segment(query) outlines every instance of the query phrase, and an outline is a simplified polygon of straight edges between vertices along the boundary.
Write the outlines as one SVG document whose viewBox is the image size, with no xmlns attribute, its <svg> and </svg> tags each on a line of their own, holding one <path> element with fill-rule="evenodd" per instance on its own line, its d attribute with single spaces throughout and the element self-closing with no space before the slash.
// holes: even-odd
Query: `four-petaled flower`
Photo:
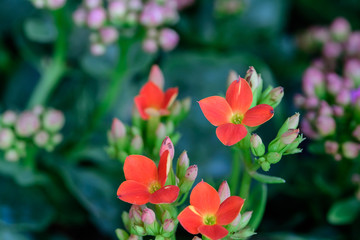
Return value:
<svg viewBox="0 0 360 240">
<path fill-rule="evenodd" d="M 179 187 L 171 185 L 164 186 L 171 167 L 171 159 L 168 149 L 161 155 L 158 169 L 152 160 L 144 156 L 138 155 L 130 155 L 125 159 L 124 168 L 124 172 L 126 180 L 118 187 L 117 194 L 120 199 L 131 204 L 142 205 L 149 202 L 154 204 L 171 203 L 177 199 L 179 192 Z"/>
<path fill-rule="evenodd" d="M 210 123 L 217 127 L 216 134 L 219 140 L 225 145 L 231 146 L 243 139 L 247 134 L 247 130 L 245 126 L 254 127 L 262 124 L 272 118 L 274 111 L 270 105 L 265 104 L 261 104 L 249 109 L 253 100 L 253 95 L 250 87 L 246 80 L 239 77 L 239 79 L 232 82 L 229 87 L 226 93 L 226 99 L 219 96 L 212 96 L 199 101 L 200 107 L 203 113 Z"/>
<path fill-rule="evenodd" d="M 189 233 L 194 234 L 200 233 L 213 240 L 221 239 L 228 235 L 228 230 L 223 227 L 223 226 L 231 223 L 238 215 L 243 205 L 244 201 L 243 199 L 237 196 L 231 196 L 227 198 L 221 203 L 221 201 L 218 192 L 211 186 L 203 181 L 195 186 L 190 196 L 190 206 L 187 207 L 179 214 L 178 219 L 181 224 Z"/>
<path fill-rule="evenodd" d="M 139 95 L 134 98 L 135 104 L 138 111 L 142 119 L 148 120 L 150 116 L 165 116 L 170 114 L 169 108 L 175 100 L 178 94 L 178 88 L 170 88 L 164 92 L 162 89 L 163 81 L 163 77 L 161 71 L 158 66 L 154 65 L 151 70 L 149 80 L 141 89 Z"/>
</svg>

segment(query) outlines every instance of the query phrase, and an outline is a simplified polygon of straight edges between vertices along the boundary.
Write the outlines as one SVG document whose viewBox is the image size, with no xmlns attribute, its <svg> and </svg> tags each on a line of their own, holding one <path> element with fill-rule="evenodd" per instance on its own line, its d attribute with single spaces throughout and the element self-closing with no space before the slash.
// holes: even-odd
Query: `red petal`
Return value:
<svg viewBox="0 0 360 240">
<path fill-rule="evenodd" d="M 164 101 L 162 105 L 162 109 L 166 109 L 172 105 L 172 104 L 175 100 L 178 94 L 178 88 L 169 88 L 165 93 Z"/>
<path fill-rule="evenodd" d="M 211 239 L 212 240 L 216 240 L 221 239 L 227 236 L 228 234 L 228 230 L 227 230 L 223 227 L 219 225 L 201 225 L 198 229 L 201 234 Z"/>
<path fill-rule="evenodd" d="M 252 93 L 251 88 L 245 79 L 241 78 L 238 79 L 240 80 L 233 81 L 228 88 L 227 92 L 226 93 L 226 99 L 229 104 L 231 107 L 234 113 L 245 113 L 250 107 L 252 103 L 253 98 L 253 94 Z"/>
<path fill-rule="evenodd" d="M 164 94 L 163 92 L 157 85 L 150 81 L 148 81 L 142 88 L 140 91 L 140 95 L 144 97 L 145 99 L 145 108 L 153 108 L 160 109 L 164 99 Z"/>
<path fill-rule="evenodd" d="M 142 119 L 146 120 L 150 117 L 149 116 L 145 111 L 146 108 L 145 103 L 145 99 L 144 97 L 139 95 L 134 98 L 135 105 Z"/>
<path fill-rule="evenodd" d="M 150 203 L 157 204 L 170 203 L 174 202 L 177 198 L 179 194 L 179 188 L 176 186 L 172 185 L 168 185 L 164 187 L 163 187 L 152 194 L 151 193 L 150 199 Z"/>
<path fill-rule="evenodd" d="M 203 226 L 202 218 L 195 210 L 195 212 L 190 209 L 194 209 L 193 206 L 188 206 L 179 214 L 177 218 L 185 230 L 192 234 L 197 234 L 199 233 L 198 229 L 202 224 Z"/>
<path fill-rule="evenodd" d="M 124 167 L 124 172 L 126 180 L 133 180 L 143 184 L 147 186 L 151 183 L 158 180 L 158 177 L 157 168 L 154 162 L 150 159 L 144 156 L 138 155 L 129 155 L 125 160 Z"/>
<path fill-rule="evenodd" d="M 211 186 L 207 183 L 202 181 L 195 186 L 191 193 L 190 198 L 190 204 L 196 208 L 199 212 L 201 215 L 210 214 L 216 214 L 220 205 L 220 198 L 217 191 Z"/>
<path fill-rule="evenodd" d="M 171 160 L 172 160 L 168 150 L 167 150 L 161 155 L 158 167 L 158 179 L 162 187 L 163 186 L 164 186 L 167 179 L 167 177 L 171 167 Z"/>
<path fill-rule="evenodd" d="M 232 115 L 233 114 L 230 106 L 225 99 L 219 96 L 213 96 L 201 100 L 199 101 L 200 107 L 203 113 L 209 122 L 215 126 L 218 126 L 230 122 L 230 119 Z"/>
<path fill-rule="evenodd" d="M 118 196 L 121 200 L 132 204 L 141 205 L 148 203 L 151 194 L 150 193 L 145 185 L 132 180 L 128 180 L 128 181 L 123 182 L 119 187 L 117 191 Z"/>
<path fill-rule="evenodd" d="M 260 104 L 252 108 L 246 112 L 243 120 L 242 123 L 247 126 L 253 127 L 262 124 L 267 121 L 273 117 L 274 113 L 273 107 L 269 106 L 271 105 L 264 104 Z"/>
<path fill-rule="evenodd" d="M 217 213 L 217 224 L 222 225 L 226 225 L 231 223 L 238 215 L 243 205 L 244 201 L 243 199 L 237 196 L 232 196 L 228 198 L 221 204 Z"/>
<path fill-rule="evenodd" d="M 244 138 L 247 134 L 247 129 L 242 124 L 238 124 L 228 123 L 220 126 L 216 129 L 216 134 L 218 138 L 224 145 L 229 146 L 236 144 L 238 142 Z"/>
<path fill-rule="evenodd" d="M 163 89 L 164 83 L 164 77 L 162 72 L 158 65 L 153 65 L 150 71 L 149 78 L 148 80 L 153 82 L 154 83 L 161 89 Z"/>
</svg>

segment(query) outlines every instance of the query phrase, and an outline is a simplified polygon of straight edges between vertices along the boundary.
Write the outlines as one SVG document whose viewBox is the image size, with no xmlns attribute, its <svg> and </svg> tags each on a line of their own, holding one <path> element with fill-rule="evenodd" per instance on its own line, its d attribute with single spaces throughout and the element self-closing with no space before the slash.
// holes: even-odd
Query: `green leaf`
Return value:
<svg viewBox="0 0 360 240">
<path fill-rule="evenodd" d="M 283 183 L 287 182 L 285 180 L 279 177 L 270 176 L 258 173 L 259 172 L 250 172 L 250 175 L 255 179 L 260 182 L 271 184 L 276 184 Z"/>
<path fill-rule="evenodd" d="M 29 19 L 25 22 L 24 26 L 24 30 L 26 35 L 30 40 L 41 43 L 47 43 L 51 42 L 55 40 L 57 36 L 57 30 L 53 22 L 48 19 L 42 19 L 32 18 L 34 19 Z"/>
<path fill-rule="evenodd" d="M 360 212 L 360 201 L 354 197 L 355 198 L 351 198 L 337 202 L 331 207 L 328 213 L 327 218 L 329 222 L 336 225 L 340 225 L 349 224 L 353 222 L 356 219 Z"/>
</svg>

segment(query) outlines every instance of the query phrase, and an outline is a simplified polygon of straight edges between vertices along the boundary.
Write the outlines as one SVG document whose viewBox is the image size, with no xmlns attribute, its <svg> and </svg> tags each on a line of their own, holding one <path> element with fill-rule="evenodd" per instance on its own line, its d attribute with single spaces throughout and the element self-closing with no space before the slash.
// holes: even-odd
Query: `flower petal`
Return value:
<svg viewBox="0 0 360 240">
<path fill-rule="evenodd" d="M 172 185 L 168 185 L 164 187 L 163 187 L 152 194 L 151 193 L 150 199 L 150 203 L 157 204 L 170 203 L 174 202 L 177 198 L 179 194 L 179 190 L 181 190 L 176 186 Z"/>
<path fill-rule="evenodd" d="M 124 167 L 123 167 L 126 180 L 133 180 L 143 184 L 147 186 L 154 181 L 158 181 L 158 177 L 157 168 L 154 162 L 150 159 L 144 156 L 138 155 L 129 155 L 125 160 Z"/>
<path fill-rule="evenodd" d="M 164 186 L 167 179 L 167 177 L 171 167 L 171 160 L 172 160 L 168 149 L 164 153 L 162 153 L 160 159 L 158 167 L 158 179 L 162 187 L 163 186 Z"/>
<path fill-rule="evenodd" d="M 217 191 L 210 185 L 207 183 L 202 181 L 195 186 L 191 193 L 190 198 L 190 204 L 196 208 L 199 212 L 201 215 L 210 214 L 216 214 L 220 205 L 220 198 Z"/>
<path fill-rule="evenodd" d="M 168 88 L 170 89 L 166 90 L 163 103 L 162 104 L 162 109 L 166 109 L 172 105 L 172 104 L 175 100 L 178 95 L 178 88 Z"/>
<path fill-rule="evenodd" d="M 200 107 L 203 113 L 209 122 L 215 126 L 218 126 L 230 122 L 230 119 L 232 115 L 233 114 L 230 106 L 225 99 L 219 96 L 213 96 L 200 100 L 199 103 Z"/>
<path fill-rule="evenodd" d="M 216 240 L 221 239 L 227 236 L 228 234 L 228 230 L 227 230 L 223 227 L 219 225 L 201 225 L 198 229 L 201 234 L 211 239 L 212 240 Z"/>
<path fill-rule="evenodd" d="M 220 126 L 216 129 L 216 134 L 218 138 L 224 145 L 229 146 L 236 144 L 238 142 L 244 138 L 247 134 L 247 129 L 242 124 L 238 124 L 228 123 Z"/>
<path fill-rule="evenodd" d="M 145 108 L 153 108 L 160 109 L 164 99 L 164 94 L 162 90 L 154 83 L 152 81 L 148 81 L 141 89 L 139 94 L 145 98 Z"/>
<path fill-rule="evenodd" d="M 217 224 L 222 225 L 226 225 L 231 223 L 238 215 L 244 203 L 243 199 L 237 196 L 232 196 L 228 198 L 221 204 L 217 213 Z"/>
<path fill-rule="evenodd" d="M 145 111 L 146 107 L 145 104 L 145 100 L 144 96 L 141 96 L 139 95 L 134 98 L 135 105 L 142 119 L 146 120 L 150 117 L 149 116 Z"/>
<path fill-rule="evenodd" d="M 117 195 L 121 200 L 132 204 L 141 205 L 145 204 L 149 202 L 150 195 L 151 195 L 146 185 L 137 182 L 132 180 L 127 180 L 129 181 L 124 181 L 119 187 L 117 191 Z"/>
<path fill-rule="evenodd" d="M 235 81 L 232 82 L 228 88 L 226 94 L 226 99 L 229 104 L 234 112 L 243 114 L 244 113 L 249 109 L 252 103 L 253 97 L 252 91 L 251 88 L 245 79 L 239 77 L 239 79 Z"/>
<path fill-rule="evenodd" d="M 273 107 L 269 106 L 271 105 L 264 104 L 260 104 L 248 110 L 245 114 L 244 118 L 242 122 L 244 125 L 252 127 L 257 126 L 264 123 L 273 117 L 274 113 Z"/>
<path fill-rule="evenodd" d="M 191 209 L 194 209 L 193 206 L 188 206 L 177 216 L 178 220 L 185 230 L 192 234 L 197 234 L 199 233 L 198 229 L 202 224 L 203 226 L 202 218 L 195 210 L 195 212 Z"/>
</svg>

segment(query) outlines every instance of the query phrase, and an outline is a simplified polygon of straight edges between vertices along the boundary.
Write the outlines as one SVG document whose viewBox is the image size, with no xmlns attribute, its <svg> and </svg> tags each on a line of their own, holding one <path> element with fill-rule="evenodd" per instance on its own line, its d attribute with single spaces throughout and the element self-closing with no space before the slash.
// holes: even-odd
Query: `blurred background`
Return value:
<svg viewBox="0 0 360 240">
<path fill-rule="evenodd" d="M 50 66 L 52 74 L 58 70 L 53 63 L 60 59 L 66 69 L 48 96 L 41 100 L 44 106 L 62 110 L 66 120 L 61 133 L 63 137 L 61 143 L 50 152 L 41 149 L 32 154 L 37 166 L 35 171 L 18 164 L 5 160 L 5 155 L 1 154 L 0 165 L 0 239 L 10 240 L 35 239 L 65 240 L 70 239 L 116 239 L 114 229 L 122 226 L 121 213 L 130 207 L 116 198 L 116 190 L 124 179 L 120 162 L 109 157 L 105 150 L 107 144 L 107 134 L 113 118 L 117 117 L 126 124 L 130 124 L 134 98 L 147 79 L 152 64 L 158 64 L 163 71 L 165 79 L 165 88 L 178 86 L 180 99 L 191 97 L 191 111 L 176 129 L 182 134 L 174 149 L 177 157 L 185 148 L 192 163 L 199 166 L 198 182 L 203 179 L 216 186 L 229 177 L 231 170 L 231 152 L 218 141 L 215 134 L 215 129 L 204 117 L 196 101 L 209 96 L 226 94 L 228 72 L 233 69 L 243 78 L 249 66 L 253 66 L 262 77 L 265 85 L 282 86 L 285 90 L 284 98 L 273 119 L 259 129 L 265 142 L 276 134 L 270 130 L 280 127 L 286 118 L 301 110 L 294 106 L 294 95 L 301 92 L 303 74 L 318 53 L 305 51 L 299 48 L 299 35 L 309 28 L 316 25 L 329 26 L 336 17 L 346 18 L 354 31 L 360 29 L 360 3 L 356 0 L 320 0 L 316 1 L 306 0 L 291 1 L 281 0 L 197 0 L 179 12 L 179 20 L 171 27 L 178 33 L 180 41 L 174 50 L 167 52 L 161 50 L 154 53 L 143 51 L 142 36 L 132 35 L 126 60 L 126 74 L 121 75 L 122 82 L 112 87 L 115 98 L 109 98 L 108 88 L 114 75 L 121 52 L 119 46 L 109 45 L 101 55 L 90 52 L 89 29 L 74 25 L 72 15 L 82 1 L 68 0 L 61 12 L 35 8 L 30 0 L 1 0 L 0 8 L 0 113 L 10 110 L 21 112 L 33 106 L 35 92 L 39 83 Z M 335 165 L 334 161 L 324 154 L 316 155 L 308 150 L 309 140 L 303 142 L 304 153 L 282 159 L 269 173 L 286 179 L 286 184 L 271 185 L 264 218 L 254 239 L 358 239 L 360 218 L 357 214 L 351 221 L 341 225 L 328 222 L 327 213 L 334 201 L 316 180 L 326 165 Z M 66 46 L 62 56 L 52 56 L 59 44 L 59 38 L 64 38 Z M 191 235 L 179 227 L 178 234 L 179 239 L 190 239 Z M 103 111 L 97 109 L 104 99 L 110 99 Z M 329 171 L 325 174 L 331 179 L 333 172 Z M 359 204 L 349 210 L 360 209 Z"/>
</svg>

